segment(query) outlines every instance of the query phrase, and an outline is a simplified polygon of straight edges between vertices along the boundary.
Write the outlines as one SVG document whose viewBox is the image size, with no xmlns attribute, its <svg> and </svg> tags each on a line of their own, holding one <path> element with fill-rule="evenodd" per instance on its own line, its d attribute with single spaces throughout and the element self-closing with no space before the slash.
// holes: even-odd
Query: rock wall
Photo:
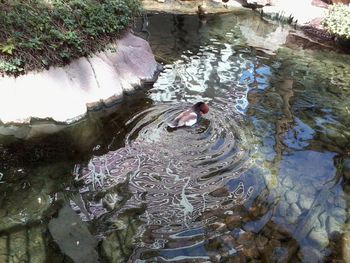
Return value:
<svg viewBox="0 0 350 263">
<path fill-rule="evenodd" d="M 4 124 L 30 123 L 32 119 L 49 119 L 54 122 L 71 123 L 83 117 L 89 108 L 112 104 L 122 98 L 124 93 L 129 93 L 146 82 L 154 82 L 160 70 L 160 66 L 155 60 L 148 42 L 128 32 L 114 44 L 113 49 L 95 54 L 90 57 L 79 58 L 65 67 L 53 67 L 48 70 L 37 72 L 32 72 L 18 77 L 6 76 L 0 77 L 0 121 Z"/>
</svg>

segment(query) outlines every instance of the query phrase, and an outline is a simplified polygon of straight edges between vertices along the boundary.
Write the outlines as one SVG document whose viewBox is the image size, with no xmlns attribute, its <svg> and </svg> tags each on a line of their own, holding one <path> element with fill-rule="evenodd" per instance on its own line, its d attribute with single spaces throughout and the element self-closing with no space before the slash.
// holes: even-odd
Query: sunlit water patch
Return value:
<svg viewBox="0 0 350 263">
<path fill-rule="evenodd" d="M 247 95 L 250 89 L 255 88 L 263 90 L 268 87 L 271 74 L 270 66 L 264 64 L 264 57 L 257 58 L 251 54 L 256 52 L 249 48 L 235 47 L 228 44 L 218 44 L 215 39 L 211 39 L 209 44 L 205 46 L 200 46 L 197 54 L 184 54 L 181 59 L 170 65 L 166 65 L 163 74 L 161 74 L 150 93 L 151 98 L 155 101 L 165 102 L 172 101 L 187 101 L 194 102 L 203 99 L 207 101 L 216 100 L 221 100 L 217 104 L 228 106 L 229 110 L 233 112 L 244 113 L 248 105 L 248 99 Z"/>
</svg>

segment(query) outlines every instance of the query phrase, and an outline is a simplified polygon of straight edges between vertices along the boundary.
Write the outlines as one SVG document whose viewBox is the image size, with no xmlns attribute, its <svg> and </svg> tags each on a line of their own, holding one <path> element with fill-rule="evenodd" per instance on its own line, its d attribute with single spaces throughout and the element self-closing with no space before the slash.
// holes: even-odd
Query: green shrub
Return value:
<svg viewBox="0 0 350 263">
<path fill-rule="evenodd" d="M 120 35 L 123 30 L 129 26 L 135 16 L 140 14 L 140 0 L 16 0 L 2 0 L 0 4 L 0 73 L 19 74 L 29 70 L 44 68 L 54 65 L 62 65 L 69 62 L 75 58 L 88 55 L 92 52 L 100 50 Z"/>
<path fill-rule="evenodd" d="M 328 13 L 324 20 L 323 19 L 323 24 L 326 30 L 330 33 L 340 38 L 350 40 L 350 6 L 345 5 L 341 4 L 337 4 L 333 5 L 329 5 Z"/>
</svg>

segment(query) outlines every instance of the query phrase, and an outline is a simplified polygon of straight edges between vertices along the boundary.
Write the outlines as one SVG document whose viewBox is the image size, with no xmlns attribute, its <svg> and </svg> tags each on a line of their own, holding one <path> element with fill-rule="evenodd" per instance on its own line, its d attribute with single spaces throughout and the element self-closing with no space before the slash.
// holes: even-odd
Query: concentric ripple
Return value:
<svg viewBox="0 0 350 263">
<path fill-rule="evenodd" d="M 243 204 L 253 192 L 253 187 L 245 185 L 239 178 L 252 164 L 249 157 L 254 149 L 249 149 L 245 133 L 239 126 L 237 122 L 240 118 L 238 113 L 224 114 L 225 109 L 214 103 L 210 103 L 211 109 L 208 114 L 192 127 L 169 130 L 166 124 L 188 105 L 184 104 L 170 104 L 157 105 L 135 115 L 127 124 L 126 128 L 130 130 L 125 139 L 125 147 L 91 159 L 88 165 L 77 171 L 77 180 L 85 182 L 81 192 L 88 206 L 88 217 L 97 219 L 112 210 L 116 215 L 126 210 L 139 207 L 143 203 L 147 208 L 140 218 L 144 223 L 142 233 L 150 227 L 158 229 L 153 231 L 153 236 L 162 236 L 162 243 L 157 237 L 149 243 L 142 241 L 138 249 L 149 249 L 162 248 L 169 240 L 167 236 L 176 234 L 187 229 L 200 228 L 216 219 L 211 212 L 216 210 L 227 211 L 231 210 L 238 204 Z M 115 206 L 119 199 L 114 189 L 118 185 L 127 183 L 131 196 L 122 207 Z M 233 189 L 228 186 L 228 182 L 234 180 L 238 182 Z M 221 189 L 225 193 L 218 196 L 212 193 Z M 101 196 L 101 192 L 107 193 Z"/>
<path fill-rule="evenodd" d="M 126 124 L 125 147 L 92 158 L 86 167 L 78 167 L 76 179 L 84 183 L 80 190 L 86 204 L 85 219 L 115 218 L 126 211 L 135 208 L 142 208 L 143 212 L 138 217 L 142 223 L 138 236 L 138 241 L 132 257 L 133 262 L 137 259 L 143 258 L 152 262 L 160 260 L 167 261 L 207 260 L 208 256 L 204 247 L 204 232 L 209 223 L 213 223 L 220 214 L 231 213 L 239 205 L 243 205 L 254 193 L 255 184 L 240 177 L 254 166 L 253 156 L 255 149 L 244 121 L 244 113 L 247 102 L 247 94 L 250 84 L 241 77 L 251 72 L 249 65 L 258 65 L 253 61 L 247 60 L 244 53 L 237 53 L 230 45 L 214 45 L 201 48 L 198 54 L 187 56 L 170 66 L 160 75 L 159 80 L 150 91 L 149 96 L 154 100 L 154 105 L 147 109 L 132 116 Z M 199 100 L 204 100 L 209 104 L 210 110 L 195 126 L 172 130 L 166 125 L 184 109 Z M 119 190 L 121 185 L 126 186 L 122 195 Z M 127 195 L 127 200 L 121 201 L 123 195 Z M 157 256 L 147 254 L 156 251 Z"/>
</svg>

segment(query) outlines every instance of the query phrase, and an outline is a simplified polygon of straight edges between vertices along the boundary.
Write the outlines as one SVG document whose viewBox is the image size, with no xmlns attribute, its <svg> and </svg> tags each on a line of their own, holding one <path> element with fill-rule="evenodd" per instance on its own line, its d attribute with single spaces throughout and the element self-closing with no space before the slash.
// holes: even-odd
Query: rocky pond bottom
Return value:
<svg viewBox="0 0 350 263">
<path fill-rule="evenodd" d="M 139 33 L 146 35 L 158 59 L 163 61 L 164 69 L 155 85 L 148 90 L 140 90 L 113 108 L 106 109 L 107 113 L 91 112 L 87 119 L 69 127 L 55 135 L 23 141 L 5 135 L 0 138 L 0 238 L 0 262 L 317 262 L 337 260 L 349 262 L 350 230 L 348 222 L 350 166 L 350 78 L 349 56 L 321 50 L 314 51 L 287 48 L 292 45 L 279 40 L 284 33 L 286 39 L 292 39 L 293 29 L 268 24 L 249 12 L 211 16 L 204 22 L 193 16 L 154 15 L 149 17 L 149 28 Z M 166 124 L 185 107 L 200 100 L 206 101 L 210 107 L 209 113 L 194 127 L 169 131 Z M 265 39 L 263 47 L 258 40 Z"/>
</svg>

